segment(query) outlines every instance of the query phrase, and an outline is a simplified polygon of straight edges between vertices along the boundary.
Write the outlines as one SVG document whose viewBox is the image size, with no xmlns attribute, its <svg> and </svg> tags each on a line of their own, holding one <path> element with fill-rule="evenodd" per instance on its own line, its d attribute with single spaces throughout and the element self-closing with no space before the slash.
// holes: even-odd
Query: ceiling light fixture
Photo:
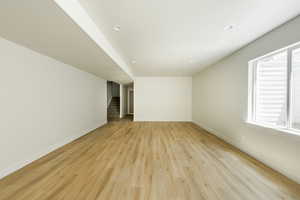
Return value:
<svg viewBox="0 0 300 200">
<path fill-rule="evenodd" d="M 230 24 L 232 25 L 225 26 L 224 29 L 226 31 L 232 30 L 234 27 L 234 25 Z"/>
<path fill-rule="evenodd" d="M 115 25 L 113 28 L 114 31 L 119 32 L 121 28 L 121 26 L 119 25 Z"/>
</svg>

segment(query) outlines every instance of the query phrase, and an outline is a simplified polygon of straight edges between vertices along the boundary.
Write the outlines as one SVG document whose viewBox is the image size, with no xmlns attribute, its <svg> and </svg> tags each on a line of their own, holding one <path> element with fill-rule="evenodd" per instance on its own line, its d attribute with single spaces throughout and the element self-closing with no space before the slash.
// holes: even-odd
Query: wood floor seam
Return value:
<svg viewBox="0 0 300 200">
<path fill-rule="evenodd" d="M 213 135 L 203 130 L 191 122 L 134 122 L 127 120 L 121 120 L 115 122 L 111 122 L 47 155 L 12 174 L 0 180 L 0 200 L 242 200 L 300 200 L 300 185 L 294 182 Z"/>
</svg>

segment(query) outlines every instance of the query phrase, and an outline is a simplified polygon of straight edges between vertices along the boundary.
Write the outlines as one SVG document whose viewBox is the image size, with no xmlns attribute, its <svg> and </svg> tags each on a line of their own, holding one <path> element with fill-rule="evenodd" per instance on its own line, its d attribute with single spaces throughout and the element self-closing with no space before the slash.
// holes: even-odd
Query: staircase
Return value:
<svg viewBox="0 0 300 200">
<path fill-rule="evenodd" d="M 107 115 L 108 121 L 116 120 L 120 119 L 120 97 L 112 97 L 112 99 L 109 106 L 107 111 Z"/>
</svg>

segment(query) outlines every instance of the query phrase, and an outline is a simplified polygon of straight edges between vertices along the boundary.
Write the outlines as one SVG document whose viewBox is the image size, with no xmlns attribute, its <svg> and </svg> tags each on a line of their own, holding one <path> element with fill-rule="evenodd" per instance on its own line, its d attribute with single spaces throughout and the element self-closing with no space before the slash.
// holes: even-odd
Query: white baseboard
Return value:
<svg viewBox="0 0 300 200">
<path fill-rule="evenodd" d="M 217 131 L 214 129 L 213 129 L 210 127 L 202 123 L 195 121 L 193 121 L 193 123 L 202 128 L 208 132 L 214 135 L 228 143 L 234 146 L 236 146 L 233 141 L 234 141 L 233 138 L 232 138 L 225 134 L 220 133 L 222 132 Z"/>
<path fill-rule="evenodd" d="M 272 161 L 271 163 L 270 160 L 265 160 L 258 156 L 254 155 L 250 152 L 247 151 L 241 147 L 241 146 L 234 142 L 235 140 L 227 135 L 217 131 L 204 124 L 199 122 L 193 121 L 193 123 L 202 128 L 208 132 L 211 133 L 221 139 L 235 147 L 241 151 L 245 153 L 255 159 L 263 163 L 267 166 L 280 173 L 294 181 L 298 183 L 300 183 L 300 179 L 294 177 L 277 167 L 272 165 Z"/>
<path fill-rule="evenodd" d="M 100 127 L 106 124 L 107 122 L 108 121 L 104 121 L 98 126 L 90 129 L 81 134 L 68 137 L 57 143 L 49 146 L 35 154 L 27 157 L 27 158 L 16 163 L 5 169 L 1 170 L 0 171 L 0 179 L 1 179 L 18 170 L 22 168 L 36 160 L 63 146 L 83 136 Z"/>
<path fill-rule="evenodd" d="M 134 119 L 135 122 L 194 122 L 191 120 L 187 120 L 183 119 L 175 120 L 161 119 L 162 120 L 152 119 L 153 120 L 149 119 Z"/>
</svg>

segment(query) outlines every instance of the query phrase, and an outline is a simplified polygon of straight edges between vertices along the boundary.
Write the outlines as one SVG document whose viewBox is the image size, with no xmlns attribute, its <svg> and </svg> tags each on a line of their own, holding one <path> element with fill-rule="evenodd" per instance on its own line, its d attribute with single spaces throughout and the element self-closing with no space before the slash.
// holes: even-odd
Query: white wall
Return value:
<svg viewBox="0 0 300 200">
<path fill-rule="evenodd" d="M 0 137 L 0 178 L 55 149 L 77 138 L 106 123 L 106 81 L 55 60 L 32 51 L 0 38 Z"/>
<path fill-rule="evenodd" d="M 124 94 L 123 96 L 124 100 L 123 98 L 124 103 L 123 110 L 124 115 L 127 115 L 128 113 L 128 91 L 129 89 L 133 89 L 133 84 L 131 83 L 132 84 L 123 85 L 123 94 Z"/>
<path fill-rule="evenodd" d="M 134 117 L 135 121 L 191 121 L 191 103 L 192 81 L 191 77 L 137 77 L 134 82 Z"/>
<path fill-rule="evenodd" d="M 112 92 L 113 82 L 109 81 L 107 81 L 107 107 L 109 107 L 111 101 L 113 96 Z"/>
<path fill-rule="evenodd" d="M 107 81 L 107 103 L 108 107 L 111 101 L 112 97 L 120 97 L 120 87 L 121 85 L 117 83 L 111 81 Z"/>
<path fill-rule="evenodd" d="M 261 127 L 250 125 L 245 122 L 247 115 L 248 71 L 248 61 L 272 51 L 279 49 L 296 42 L 300 41 L 300 16 L 298 18 L 259 39 L 216 64 L 207 68 L 203 71 L 193 77 L 193 120 L 200 125 L 249 154 L 260 160 L 269 166 L 279 171 L 294 180 L 300 183 L 300 136 L 281 132 Z"/>
<path fill-rule="evenodd" d="M 113 82 L 112 85 L 112 97 L 120 97 L 120 84 Z"/>
<path fill-rule="evenodd" d="M 124 99 L 124 105 L 123 109 L 124 115 L 127 115 L 128 114 L 127 110 L 128 100 L 127 100 L 128 86 L 126 85 L 125 84 L 123 89 Z"/>
<path fill-rule="evenodd" d="M 124 86 L 123 84 L 120 84 L 120 118 L 123 118 L 125 114 L 124 113 L 125 101 Z"/>
</svg>

